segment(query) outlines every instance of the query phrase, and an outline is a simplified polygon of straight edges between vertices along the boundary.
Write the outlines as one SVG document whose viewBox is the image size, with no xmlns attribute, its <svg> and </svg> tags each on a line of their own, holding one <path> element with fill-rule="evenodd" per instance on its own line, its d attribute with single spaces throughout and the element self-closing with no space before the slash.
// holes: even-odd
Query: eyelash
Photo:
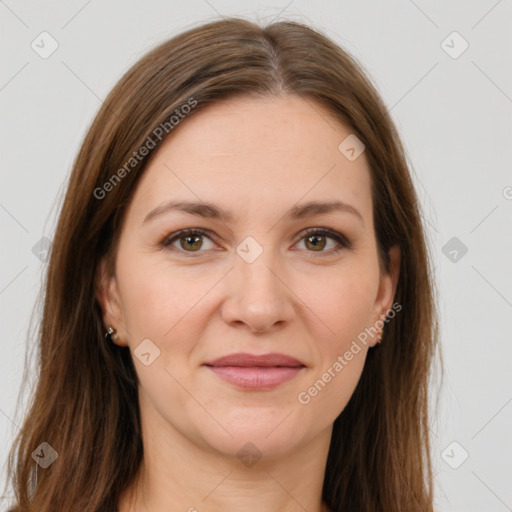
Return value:
<svg viewBox="0 0 512 512">
<path fill-rule="evenodd" d="M 308 228 L 303 231 L 300 241 L 312 235 L 325 236 L 334 240 L 339 244 L 336 248 L 331 249 L 327 251 L 318 251 L 318 255 L 329 255 L 336 254 L 345 249 L 351 249 L 352 245 L 350 241 L 341 234 L 333 230 L 326 228 Z M 180 252 L 187 253 L 192 257 L 194 257 L 196 253 L 200 253 L 205 251 L 186 251 L 180 248 L 172 247 L 172 243 L 187 236 L 198 235 L 209 238 L 214 243 L 210 232 L 201 228 L 190 228 L 188 229 L 181 230 L 166 237 L 161 243 L 162 246 L 172 250 L 176 250 Z M 317 251 L 306 251 L 309 252 L 314 253 Z"/>
</svg>

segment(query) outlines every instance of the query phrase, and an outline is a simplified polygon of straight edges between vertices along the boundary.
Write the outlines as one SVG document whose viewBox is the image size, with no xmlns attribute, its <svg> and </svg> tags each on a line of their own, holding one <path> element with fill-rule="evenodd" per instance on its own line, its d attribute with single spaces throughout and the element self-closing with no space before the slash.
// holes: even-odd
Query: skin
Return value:
<svg viewBox="0 0 512 512">
<path fill-rule="evenodd" d="M 378 339 L 371 336 L 349 363 L 306 406 L 298 401 L 298 394 L 308 390 L 366 328 L 373 326 L 392 306 L 397 282 L 400 255 L 397 247 L 391 249 L 391 273 L 380 274 L 370 194 L 370 171 L 364 154 L 350 162 L 337 148 L 351 132 L 318 103 L 291 95 L 264 99 L 244 97 L 205 107 L 178 125 L 155 154 L 142 177 L 124 219 L 115 264 L 115 275 L 110 277 L 100 263 L 100 296 L 105 324 L 117 329 L 117 344 L 135 350 L 144 339 L 150 339 L 161 353 L 148 367 L 135 357 L 143 429 L 144 459 L 137 481 L 125 492 L 119 505 L 120 512 L 219 511 L 325 511 L 321 493 L 333 422 L 347 404 L 362 373 L 366 355 Z M 235 352 L 262 354 L 280 352 L 301 360 L 307 366 L 295 378 L 269 391 L 243 390 L 220 379 L 202 363 Z M 176 211 L 166 212 L 142 224 L 149 211 L 170 200 L 209 202 L 233 213 L 233 219 L 224 221 Z M 337 211 L 291 220 L 284 216 L 293 205 L 338 199 L 352 205 L 362 216 Z M 340 244 L 329 236 L 318 235 L 317 245 L 308 242 L 305 228 L 329 228 L 347 237 L 353 246 L 332 252 Z M 253 237 L 264 252 L 250 264 L 235 251 L 247 236 Z M 201 228 L 211 231 L 211 237 L 199 235 L 199 242 L 181 237 L 165 248 L 161 242 L 180 229 Z M 250 441 L 262 456 L 251 468 L 236 457 L 240 449 Z"/>
</svg>

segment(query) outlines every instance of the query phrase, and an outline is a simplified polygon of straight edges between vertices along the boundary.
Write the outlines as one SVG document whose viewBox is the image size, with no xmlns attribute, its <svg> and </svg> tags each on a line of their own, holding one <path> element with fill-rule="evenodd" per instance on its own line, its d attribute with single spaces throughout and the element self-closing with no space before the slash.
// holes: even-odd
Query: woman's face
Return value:
<svg viewBox="0 0 512 512">
<path fill-rule="evenodd" d="M 103 275 L 102 303 L 105 323 L 117 329 L 119 345 L 129 346 L 138 376 L 141 413 L 145 423 L 158 423 L 202 448 L 235 456 L 249 441 L 264 456 L 272 458 L 306 445 L 320 434 L 329 434 L 334 421 L 348 403 L 362 372 L 368 349 L 377 341 L 370 330 L 391 307 L 397 280 L 398 253 L 391 253 L 395 271 L 388 275 L 380 275 L 373 221 L 368 162 L 347 129 L 317 102 L 291 95 L 266 99 L 243 98 L 212 105 L 182 121 L 157 151 L 143 175 L 125 216 L 116 257 L 114 278 Z M 281 354 L 295 361 L 276 358 L 249 360 L 239 357 L 209 366 L 217 359 L 240 353 L 258 356 Z"/>
</svg>

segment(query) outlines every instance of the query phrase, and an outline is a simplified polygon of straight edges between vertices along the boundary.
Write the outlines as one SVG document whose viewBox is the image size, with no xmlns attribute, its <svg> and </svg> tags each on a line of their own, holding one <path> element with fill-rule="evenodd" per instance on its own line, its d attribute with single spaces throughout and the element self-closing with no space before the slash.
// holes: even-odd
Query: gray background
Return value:
<svg viewBox="0 0 512 512">
<path fill-rule="evenodd" d="M 0 363 L 0 461 L 2 465 L 24 410 L 16 410 L 16 399 L 22 378 L 29 322 L 45 269 L 43 246 L 36 246 L 44 236 L 51 240 L 60 201 L 78 147 L 103 98 L 128 67 L 154 45 L 191 26 L 221 16 L 238 15 L 262 22 L 284 18 L 305 22 L 325 32 L 359 60 L 384 98 L 404 140 L 423 207 L 439 288 L 445 378 L 439 390 L 432 391 L 433 405 L 439 398 L 439 412 L 431 421 L 437 511 L 496 512 L 512 510 L 511 462 L 512 388 L 511 384 L 512 242 L 512 0 L 434 2 L 405 0 L 378 1 L 256 1 L 194 0 L 187 2 L 74 0 L 66 2 L 0 0 L 1 45 L 0 96 L 1 162 L 0 225 L 2 240 L 0 283 L 2 339 Z M 59 43 L 56 51 L 44 60 L 30 45 L 42 46 L 40 34 L 45 30 Z M 50 49 L 50 39 L 45 40 L 44 49 Z"/>
</svg>

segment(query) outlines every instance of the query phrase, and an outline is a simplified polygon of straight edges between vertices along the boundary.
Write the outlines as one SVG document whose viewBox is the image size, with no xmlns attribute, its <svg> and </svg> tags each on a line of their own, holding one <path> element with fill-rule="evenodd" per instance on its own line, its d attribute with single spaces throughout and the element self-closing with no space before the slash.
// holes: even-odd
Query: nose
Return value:
<svg viewBox="0 0 512 512">
<path fill-rule="evenodd" d="M 290 323 L 295 314 L 294 301 L 294 294 L 287 285 L 283 269 L 271 255 L 269 250 L 265 250 L 254 262 L 249 263 L 235 254 L 234 267 L 227 276 L 226 297 L 222 306 L 222 316 L 225 322 L 232 325 L 244 325 L 253 332 L 270 332 L 277 328 L 281 328 Z"/>
</svg>

